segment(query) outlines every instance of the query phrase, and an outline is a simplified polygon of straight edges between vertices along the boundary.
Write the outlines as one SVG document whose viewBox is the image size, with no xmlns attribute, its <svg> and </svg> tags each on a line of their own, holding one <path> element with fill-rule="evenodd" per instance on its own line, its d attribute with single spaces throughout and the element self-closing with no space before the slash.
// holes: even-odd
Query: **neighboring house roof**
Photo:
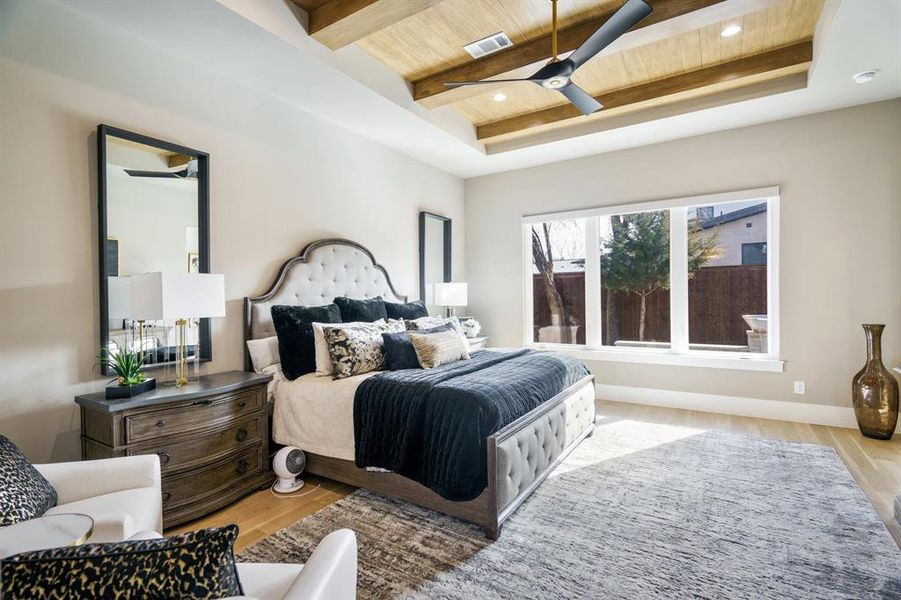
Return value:
<svg viewBox="0 0 901 600">
<path fill-rule="evenodd" d="M 706 229 L 745 218 L 762 213 L 767 212 L 767 203 L 763 202 L 755 205 L 730 212 L 719 215 L 710 219 L 699 220 L 698 224 L 701 229 Z"/>
<path fill-rule="evenodd" d="M 554 260 L 554 266 L 553 271 L 555 274 L 566 273 L 581 273 L 585 271 L 585 258 L 578 258 L 576 259 L 562 259 Z M 538 271 L 533 262 L 533 274 L 537 274 Z"/>
</svg>

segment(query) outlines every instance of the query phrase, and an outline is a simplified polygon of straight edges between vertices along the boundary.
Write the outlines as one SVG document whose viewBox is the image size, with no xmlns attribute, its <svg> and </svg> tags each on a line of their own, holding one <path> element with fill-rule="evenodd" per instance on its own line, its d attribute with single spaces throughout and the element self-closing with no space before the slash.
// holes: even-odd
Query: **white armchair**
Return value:
<svg viewBox="0 0 901 600">
<path fill-rule="evenodd" d="M 357 562 L 357 547 L 355 533 L 347 528 L 332 532 L 323 538 L 305 565 L 289 564 L 272 564 L 238 563 L 238 573 L 246 597 L 261 600 L 352 600 L 356 598 Z"/>
<path fill-rule="evenodd" d="M 59 503 L 45 514 L 50 515 L 60 513 L 84 513 L 94 518 L 94 529 L 89 542 L 115 542 L 127 539 L 140 530 L 162 531 L 161 479 L 159 458 L 155 455 L 141 455 L 117 458 L 74 462 L 33 465 L 56 489 Z"/>
</svg>

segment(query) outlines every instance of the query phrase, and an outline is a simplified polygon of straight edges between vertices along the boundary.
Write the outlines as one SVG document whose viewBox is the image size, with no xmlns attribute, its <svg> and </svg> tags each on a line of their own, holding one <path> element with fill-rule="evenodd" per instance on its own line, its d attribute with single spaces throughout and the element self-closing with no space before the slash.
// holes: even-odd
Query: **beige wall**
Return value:
<svg viewBox="0 0 901 600">
<path fill-rule="evenodd" d="M 901 99 L 886 102 L 467 180 L 466 185 L 466 251 L 471 313 L 478 316 L 493 343 L 519 345 L 523 338 L 521 215 L 778 185 L 781 189 L 781 301 L 783 374 L 604 362 L 588 363 L 600 383 L 850 407 L 850 380 L 865 360 L 864 338 L 860 322 L 886 322 L 884 353 L 886 365 L 901 365 Z M 807 380 L 807 395 L 793 395 L 792 380 Z"/>
<path fill-rule="evenodd" d="M 191 63 L 70 14 L 71 40 L 44 39 L 37 31 L 13 27 L 0 37 L 0 372 L 0 432 L 12 438 L 33 461 L 78 459 L 79 423 L 73 395 L 102 389 L 104 382 L 92 370 L 98 343 L 96 218 L 94 130 L 102 122 L 204 150 L 211 154 L 211 259 L 213 271 L 226 274 L 227 317 L 213 321 L 213 371 L 242 368 L 242 297 L 264 292 L 282 261 L 313 239 L 330 236 L 348 237 L 366 245 L 389 271 L 400 293 L 418 296 L 418 211 L 425 210 L 453 217 L 455 278 L 464 279 L 463 185 L 460 180 L 214 74 L 192 67 Z"/>
</svg>

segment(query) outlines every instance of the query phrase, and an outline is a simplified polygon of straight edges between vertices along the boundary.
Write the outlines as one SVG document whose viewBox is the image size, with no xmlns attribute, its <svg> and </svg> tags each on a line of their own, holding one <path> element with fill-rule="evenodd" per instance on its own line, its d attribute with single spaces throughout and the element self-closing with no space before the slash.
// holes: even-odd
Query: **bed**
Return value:
<svg viewBox="0 0 901 600">
<path fill-rule="evenodd" d="M 397 472 L 358 467 L 354 442 L 354 401 L 362 391 L 388 390 L 389 400 L 392 388 L 385 385 L 403 386 L 404 371 L 391 371 L 390 376 L 368 373 L 340 380 L 309 374 L 290 382 L 277 376 L 272 384 L 273 438 L 277 443 L 297 445 L 307 453 L 307 472 L 414 503 L 482 526 L 489 538 L 496 539 L 504 522 L 578 444 L 595 430 L 595 396 L 593 376 L 587 374 L 548 396 L 483 439 L 480 468 L 484 476 L 484 487 L 466 500 L 452 500 Z M 278 304 L 315 306 L 330 303 L 335 297 L 370 298 L 381 296 L 389 302 L 406 302 L 408 298 L 397 293 L 385 268 L 378 264 L 368 250 L 356 242 L 342 239 L 326 239 L 313 242 L 284 264 L 267 292 L 260 296 L 245 298 L 245 342 L 275 335 L 269 309 Z M 504 364 L 515 369 L 517 361 L 542 360 L 553 364 L 550 355 L 536 359 L 534 354 L 510 350 L 508 355 L 483 349 L 481 358 L 448 369 L 474 373 L 478 362 Z M 437 372 L 418 376 L 441 377 Z M 464 377 L 455 372 L 443 377 Z M 252 369 L 248 353 L 247 370 Z"/>
</svg>

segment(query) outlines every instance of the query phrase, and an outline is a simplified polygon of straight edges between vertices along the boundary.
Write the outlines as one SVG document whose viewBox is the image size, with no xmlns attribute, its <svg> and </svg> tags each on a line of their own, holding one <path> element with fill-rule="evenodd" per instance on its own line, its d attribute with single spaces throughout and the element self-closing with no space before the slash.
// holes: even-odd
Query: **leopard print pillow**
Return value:
<svg viewBox="0 0 901 600">
<path fill-rule="evenodd" d="M 231 525 L 221 528 L 200 530 L 168 538 L 75 546 L 21 553 L 0 561 L 1 597 L 10 599 L 27 598 L 110 598 L 133 599 L 156 598 L 182 598 L 203 599 L 243 595 L 234 559 L 233 546 L 238 534 L 238 525 Z"/>
<path fill-rule="evenodd" d="M 403 321 L 393 320 L 386 323 L 360 323 L 351 327 L 343 326 L 327 326 L 322 329 L 334 368 L 333 379 L 339 379 L 386 368 L 382 333 L 397 333 L 405 330 Z"/>
<path fill-rule="evenodd" d="M 0 527 L 14 524 L 41 516 L 48 510 L 56 505 L 58 499 L 56 490 L 25 457 L 16 445 L 4 436 L 0 435 L 0 496 Z"/>
</svg>

